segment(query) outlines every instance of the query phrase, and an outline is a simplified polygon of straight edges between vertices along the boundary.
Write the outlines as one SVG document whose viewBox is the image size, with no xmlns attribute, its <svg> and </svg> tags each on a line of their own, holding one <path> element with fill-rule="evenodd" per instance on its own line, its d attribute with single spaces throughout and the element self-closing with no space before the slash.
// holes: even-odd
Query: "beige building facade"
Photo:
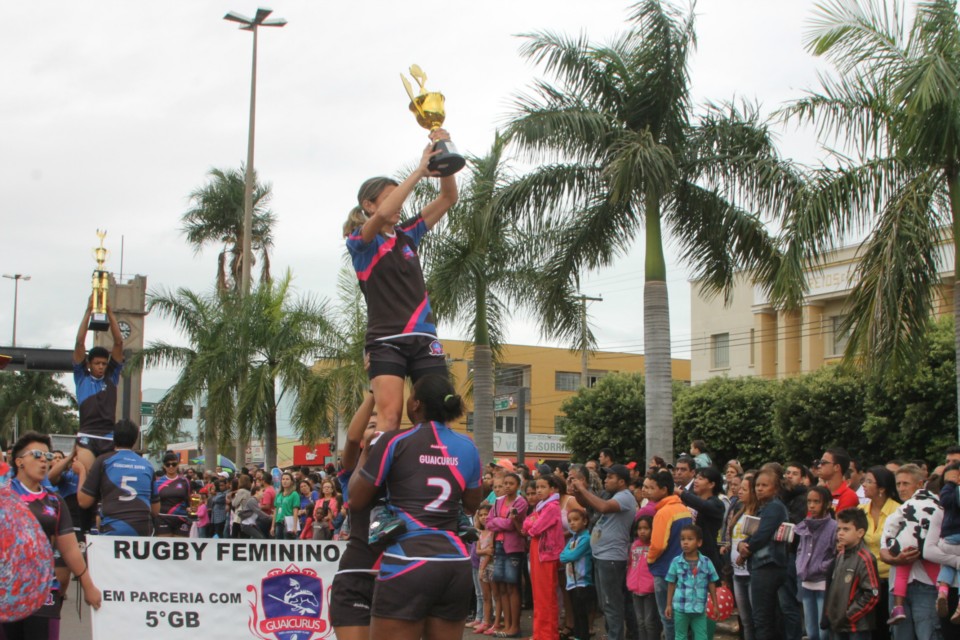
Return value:
<svg viewBox="0 0 960 640">
<path fill-rule="evenodd" d="M 691 281 L 691 383 L 696 384 L 716 376 L 757 376 L 772 379 L 813 371 L 842 357 L 847 341 L 842 325 L 846 315 L 849 296 L 855 282 L 859 247 L 851 245 L 829 254 L 822 267 L 807 270 L 807 292 L 800 310 L 789 311 L 775 307 L 761 287 L 755 285 L 747 273 L 737 279 L 730 304 L 726 306 L 722 296 L 710 298 L 701 293 L 698 280 Z M 942 282 L 935 304 L 938 314 L 952 312 L 954 259 L 952 242 L 946 241 L 940 245 L 939 260 Z"/>
</svg>

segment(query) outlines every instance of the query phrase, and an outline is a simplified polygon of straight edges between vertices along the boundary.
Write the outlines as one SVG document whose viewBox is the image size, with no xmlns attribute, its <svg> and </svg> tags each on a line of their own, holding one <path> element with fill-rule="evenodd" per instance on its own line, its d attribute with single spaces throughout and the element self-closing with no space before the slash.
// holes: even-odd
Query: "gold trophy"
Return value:
<svg viewBox="0 0 960 640">
<path fill-rule="evenodd" d="M 192 493 L 190 496 L 189 501 L 188 513 L 190 517 L 196 517 L 197 510 L 202 502 L 202 496 L 196 493 Z"/>
<path fill-rule="evenodd" d="M 412 86 L 405 76 L 401 72 L 401 77 L 407 93 L 411 101 L 409 107 L 410 111 L 414 113 L 418 122 L 423 128 L 434 131 L 441 127 L 445 119 L 444 98 L 443 94 L 439 92 L 428 92 L 425 87 L 427 76 L 417 64 L 410 65 L 409 72 L 419 85 L 420 93 L 414 97 Z M 453 175 L 465 166 L 465 158 L 458 153 L 453 143 L 449 140 L 440 140 L 435 142 L 434 149 L 442 151 L 432 158 L 427 166 L 430 171 L 439 172 L 441 177 Z"/>
<path fill-rule="evenodd" d="M 93 305 L 88 328 L 94 331 L 107 331 L 110 326 L 107 310 L 107 303 L 109 283 L 108 274 L 104 267 L 108 252 L 104 246 L 104 239 L 108 232 L 97 229 L 96 233 L 100 240 L 100 246 L 94 249 L 94 255 L 97 262 L 97 268 L 93 273 L 92 287 L 93 291 Z"/>
</svg>

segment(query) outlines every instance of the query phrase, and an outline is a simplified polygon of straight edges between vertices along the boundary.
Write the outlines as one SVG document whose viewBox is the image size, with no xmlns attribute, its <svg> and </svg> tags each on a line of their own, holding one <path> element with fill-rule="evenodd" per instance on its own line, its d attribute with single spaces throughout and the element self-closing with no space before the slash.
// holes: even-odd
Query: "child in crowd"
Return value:
<svg viewBox="0 0 960 640">
<path fill-rule="evenodd" d="M 536 482 L 530 481 L 525 483 L 524 482 L 523 493 L 529 507 L 528 512 L 532 512 L 539 502 L 539 498 L 537 496 Z"/>
<path fill-rule="evenodd" d="M 634 531 L 636 538 L 631 546 L 627 576 L 627 587 L 631 594 L 638 626 L 638 640 L 659 640 L 661 632 L 661 625 L 654 593 L 654 578 L 650 572 L 647 560 L 654 519 L 649 515 L 640 515 L 636 522 Z"/>
<path fill-rule="evenodd" d="M 675 640 L 687 640 L 692 633 L 693 640 L 708 640 L 706 611 L 708 597 L 712 600 L 714 608 L 717 609 L 716 586 L 719 576 L 711 560 L 699 552 L 702 542 L 702 530 L 696 525 L 691 524 L 683 527 L 680 532 L 680 544 L 682 553 L 672 561 L 665 578 L 668 584 L 667 603 L 664 614 L 667 619 L 674 619 Z"/>
<path fill-rule="evenodd" d="M 200 503 L 196 510 L 197 522 L 196 522 L 199 532 L 199 537 L 206 538 L 212 537 L 210 518 L 208 507 L 206 501 Z"/>
<path fill-rule="evenodd" d="M 496 501 L 488 517 L 486 526 L 494 532 L 494 595 L 498 611 L 494 614 L 494 625 L 499 621 L 498 613 L 502 612 L 504 626 L 502 629 L 495 626 L 486 630 L 484 634 L 493 635 L 499 632 L 509 637 L 518 637 L 520 630 L 521 604 L 520 589 L 520 578 L 525 554 L 526 542 L 521 533 L 521 527 L 528 511 L 528 502 L 518 495 L 520 487 L 520 478 L 514 473 L 506 473 L 501 480 L 501 488 L 502 494 Z"/>
<path fill-rule="evenodd" d="M 573 612 L 573 639 L 578 640 L 587 640 L 590 636 L 590 613 L 596 602 L 596 593 L 593 581 L 593 567 L 587 514 L 583 509 L 569 509 L 568 514 L 568 522 L 572 535 L 568 544 L 560 555 L 560 562 L 564 563 L 566 576 L 566 589 L 570 595 Z"/>
<path fill-rule="evenodd" d="M 530 537 L 530 567 L 534 606 L 532 640 L 556 640 L 559 633 L 559 609 L 557 596 L 559 556 L 564 547 L 564 536 L 560 516 L 559 492 L 561 487 L 561 480 L 553 474 L 539 476 L 536 481 L 537 494 L 539 501 L 533 512 L 523 523 L 522 532 Z"/>
<path fill-rule="evenodd" d="M 943 476 L 944 483 L 939 494 L 941 506 L 943 510 L 943 518 L 941 530 L 940 545 L 945 551 L 953 553 L 960 553 L 956 548 L 950 548 L 945 545 L 960 545 L 960 493 L 958 493 L 958 480 L 960 480 L 960 462 L 953 462 L 946 466 Z M 937 580 L 938 590 L 936 606 L 939 617 L 944 618 L 948 615 L 947 596 L 949 588 L 955 582 L 957 575 L 957 570 L 952 566 L 945 564 L 941 566 Z M 960 604 L 950 618 L 951 623 L 960 624 Z"/>
<path fill-rule="evenodd" d="M 474 585 L 477 592 L 477 607 L 475 621 L 467 626 L 472 628 L 475 633 L 483 633 L 488 628 L 493 626 L 492 613 L 492 588 L 493 532 L 486 528 L 486 523 L 491 507 L 488 503 L 482 503 L 478 508 L 474 517 L 474 525 L 480 534 L 478 540 L 474 545 L 472 556 L 476 561 L 474 568 Z"/>
<path fill-rule="evenodd" d="M 829 489 L 824 486 L 815 486 L 810 488 L 807 495 L 807 518 L 796 525 L 795 534 L 799 541 L 796 559 L 797 576 L 800 583 L 800 594 L 803 605 L 805 630 L 808 640 L 826 640 L 820 629 L 820 621 L 822 617 L 826 587 L 826 582 L 835 554 L 837 523 L 832 517 L 832 495 Z"/>
<path fill-rule="evenodd" d="M 840 512 L 837 517 L 837 534 L 838 546 L 844 550 L 837 558 L 831 582 L 825 598 L 825 615 L 838 640 L 868 640 L 875 625 L 873 612 L 879 600 L 879 582 L 876 559 L 862 541 L 868 525 L 865 512 L 855 507 Z"/>
</svg>

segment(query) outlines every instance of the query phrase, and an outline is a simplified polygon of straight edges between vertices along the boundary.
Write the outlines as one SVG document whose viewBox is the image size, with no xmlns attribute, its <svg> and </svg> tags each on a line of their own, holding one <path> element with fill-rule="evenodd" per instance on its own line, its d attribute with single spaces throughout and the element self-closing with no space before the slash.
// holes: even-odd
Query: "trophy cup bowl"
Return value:
<svg viewBox="0 0 960 640">
<path fill-rule="evenodd" d="M 414 96 L 410 85 L 405 77 L 400 74 L 411 101 L 408 108 L 414 113 L 419 125 L 431 131 L 435 131 L 441 127 L 445 119 L 445 98 L 441 92 L 428 92 L 423 88 L 427 77 L 417 65 L 413 65 L 410 70 L 412 75 L 418 83 L 421 91 L 419 95 Z M 431 159 L 428 165 L 429 171 L 438 173 L 442 177 L 450 176 L 461 170 L 465 165 L 466 161 L 464 157 L 458 153 L 454 144 L 449 140 L 437 140 L 434 145 L 433 149 L 441 151 Z"/>
</svg>

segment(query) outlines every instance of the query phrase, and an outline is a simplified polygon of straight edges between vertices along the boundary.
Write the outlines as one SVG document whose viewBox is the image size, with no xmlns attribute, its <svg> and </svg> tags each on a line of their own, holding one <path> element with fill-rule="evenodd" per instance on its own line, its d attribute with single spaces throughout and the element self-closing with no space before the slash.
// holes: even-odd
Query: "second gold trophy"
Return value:
<svg viewBox="0 0 960 640">
<path fill-rule="evenodd" d="M 425 87 L 427 76 L 419 66 L 415 64 L 409 68 L 410 74 L 418 84 L 420 93 L 414 96 L 412 85 L 402 73 L 401 78 L 411 101 L 409 107 L 416 117 L 417 121 L 423 128 L 434 131 L 441 127 L 445 119 L 444 96 L 439 92 L 428 92 Z M 456 148 L 451 140 L 437 140 L 433 149 L 441 151 L 429 162 L 428 169 L 438 172 L 441 177 L 450 176 L 461 170 L 465 164 L 465 158 L 457 152 Z"/>
</svg>

